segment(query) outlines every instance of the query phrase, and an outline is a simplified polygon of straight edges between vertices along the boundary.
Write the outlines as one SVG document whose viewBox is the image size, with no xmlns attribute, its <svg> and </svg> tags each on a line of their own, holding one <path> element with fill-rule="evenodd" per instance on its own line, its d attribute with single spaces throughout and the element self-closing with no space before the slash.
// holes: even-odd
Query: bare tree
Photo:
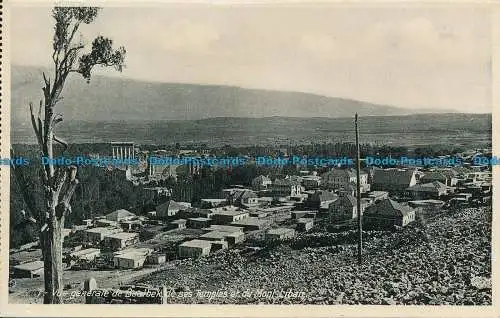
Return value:
<svg viewBox="0 0 500 318">
<path fill-rule="evenodd" d="M 69 73 L 80 73 L 89 83 L 94 66 L 114 67 L 117 71 L 122 71 L 125 55 L 125 50 L 122 46 L 115 51 L 112 46 L 112 40 L 99 36 L 92 41 L 90 52 L 84 52 L 85 44 L 79 31 L 80 25 L 92 23 L 96 18 L 100 9 L 93 7 L 55 7 L 51 13 L 55 21 L 52 59 L 54 64 L 53 73 L 51 77 L 43 72 L 43 97 L 39 103 L 38 111 L 36 114 L 32 102 L 29 106 L 32 124 L 40 150 L 40 155 L 50 159 L 54 158 L 54 143 L 62 145 L 62 153 L 68 146 L 67 142 L 55 134 L 55 127 L 64 120 L 62 114 L 55 112 L 56 105 L 62 98 L 61 93 Z M 70 202 L 78 182 L 76 178 L 77 170 L 76 166 L 64 167 L 49 164 L 40 166 L 40 177 L 43 188 L 44 206 L 38 206 L 33 196 L 33 191 L 29 187 L 29 182 L 20 167 L 13 167 L 15 175 L 20 186 L 26 204 L 30 213 L 26 213 L 25 218 L 38 224 L 44 264 L 44 303 L 62 303 L 62 296 L 63 288 L 62 281 L 63 267 L 62 255 L 63 241 L 62 232 L 66 215 L 71 212 Z"/>
</svg>

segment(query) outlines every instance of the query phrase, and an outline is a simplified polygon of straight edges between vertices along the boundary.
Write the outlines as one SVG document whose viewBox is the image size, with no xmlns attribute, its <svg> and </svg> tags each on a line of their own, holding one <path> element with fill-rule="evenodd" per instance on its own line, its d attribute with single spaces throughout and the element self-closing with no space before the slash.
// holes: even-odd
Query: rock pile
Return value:
<svg viewBox="0 0 500 318">
<path fill-rule="evenodd" d="M 259 256 L 246 257 L 237 251 L 223 251 L 205 258 L 180 264 L 177 268 L 156 274 L 144 281 L 154 285 L 163 284 L 172 288 L 191 292 L 190 297 L 170 299 L 172 303 L 295 304 L 414 304 L 491 305 L 491 224 L 487 221 L 492 209 L 482 208 L 470 208 L 428 223 L 425 229 L 414 227 L 395 232 L 370 232 L 366 234 L 364 263 L 359 270 L 355 262 L 356 248 L 352 232 L 336 233 L 311 233 L 283 245 L 266 250 Z M 197 291 L 212 291 L 225 296 L 207 298 Z"/>
</svg>

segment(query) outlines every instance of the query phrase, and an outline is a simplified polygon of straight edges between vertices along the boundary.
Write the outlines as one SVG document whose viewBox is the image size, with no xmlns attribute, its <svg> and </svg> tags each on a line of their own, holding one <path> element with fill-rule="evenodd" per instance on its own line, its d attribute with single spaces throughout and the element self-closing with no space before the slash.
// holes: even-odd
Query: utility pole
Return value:
<svg viewBox="0 0 500 318">
<path fill-rule="evenodd" d="M 356 112 L 355 117 L 355 126 L 356 148 L 356 167 L 357 189 L 357 204 L 358 238 L 358 256 L 357 254 L 358 265 L 362 265 L 362 218 L 361 203 L 360 180 L 360 151 L 359 142 L 358 119 L 358 115 Z"/>
</svg>

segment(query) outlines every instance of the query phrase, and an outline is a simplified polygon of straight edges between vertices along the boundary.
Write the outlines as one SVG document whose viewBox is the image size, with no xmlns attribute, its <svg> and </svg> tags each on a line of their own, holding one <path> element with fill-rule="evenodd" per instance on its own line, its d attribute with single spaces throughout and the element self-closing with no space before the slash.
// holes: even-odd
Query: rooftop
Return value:
<svg viewBox="0 0 500 318">
<path fill-rule="evenodd" d="M 178 246 L 188 247 L 207 248 L 207 247 L 210 248 L 211 247 L 211 243 L 209 241 L 203 240 L 194 239 L 194 240 L 184 242 Z"/>
<path fill-rule="evenodd" d="M 198 217 L 196 218 L 189 218 L 188 220 L 203 222 L 210 221 L 210 219 L 208 218 Z"/>
<path fill-rule="evenodd" d="M 136 215 L 124 209 L 120 209 L 110 213 L 105 216 L 106 220 L 113 221 L 119 221 L 120 219 L 127 218 L 135 217 Z"/>
<path fill-rule="evenodd" d="M 314 219 L 310 218 L 299 218 L 297 221 L 297 223 L 309 223 L 314 222 Z"/>
<path fill-rule="evenodd" d="M 135 233 L 119 232 L 121 233 L 109 234 L 111 235 L 106 235 L 107 238 L 111 238 L 123 240 L 133 238 L 139 236 L 137 235 L 139 234 Z"/>
<path fill-rule="evenodd" d="M 91 228 L 86 230 L 86 232 L 97 233 L 111 233 L 117 230 L 112 228 L 106 227 L 94 227 L 96 228 Z"/>
<path fill-rule="evenodd" d="M 210 227 L 205 229 L 206 230 L 218 231 L 225 232 L 242 232 L 244 228 L 240 227 L 225 225 L 211 225 Z"/>
<path fill-rule="evenodd" d="M 216 230 L 204 234 L 199 237 L 208 238 L 221 239 L 221 240 L 228 234 L 229 234 L 228 232 L 216 231 Z"/>
<path fill-rule="evenodd" d="M 175 220 L 169 223 L 178 224 L 182 224 L 187 222 L 187 220 L 185 219 L 179 219 Z"/>
<path fill-rule="evenodd" d="M 38 261 L 35 261 L 18 265 L 14 266 L 14 268 L 21 270 L 31 271 L 38 270 L 44 267 L 44 262 L 40 260 L 36 260 Z"/>
<path fill-rule="evenodd" d="M 239 225 L 254 225 L 258 226 L 266 224 L 270 222 L 257 217 L 249 217 L 238 221 L 233 222 L 230 224 Z"/>
<path fill-rule="evenodd" d="M 77 251 L 71 253 L 72 256 L 78 256 L 85 255 L 87 254 L 100 252 L 100 249 L 96 248 L 87 248 L 89 249 L 85 249 Z"/>
</svg>

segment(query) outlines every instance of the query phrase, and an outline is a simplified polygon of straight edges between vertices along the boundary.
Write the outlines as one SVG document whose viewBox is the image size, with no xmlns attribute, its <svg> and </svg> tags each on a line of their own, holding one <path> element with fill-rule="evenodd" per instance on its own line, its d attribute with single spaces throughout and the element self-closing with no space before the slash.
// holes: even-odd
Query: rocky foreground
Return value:
<svg viewBox="0 0 500 318">
<path fill-rule="evenodd" d="M 234 250 L 220 252 L 205 258 L 183 261 L 174 269 L 156 273 L 140 282 L 155 285 L 167 285 L 170 303 L 260 304 L 403 304 L 458 305 L 491 305 L 491 208 L 468 208 L 439 218 L 423 226 L 414 226 L 398 232 L 366 232 L 364 265 L 357 267 L 356 259 L 355 233 L 315 233 L 305 234 L 290 242 L 277 246 L 265 248 L 253 255 L 246 255 Z"/>
</svg>

